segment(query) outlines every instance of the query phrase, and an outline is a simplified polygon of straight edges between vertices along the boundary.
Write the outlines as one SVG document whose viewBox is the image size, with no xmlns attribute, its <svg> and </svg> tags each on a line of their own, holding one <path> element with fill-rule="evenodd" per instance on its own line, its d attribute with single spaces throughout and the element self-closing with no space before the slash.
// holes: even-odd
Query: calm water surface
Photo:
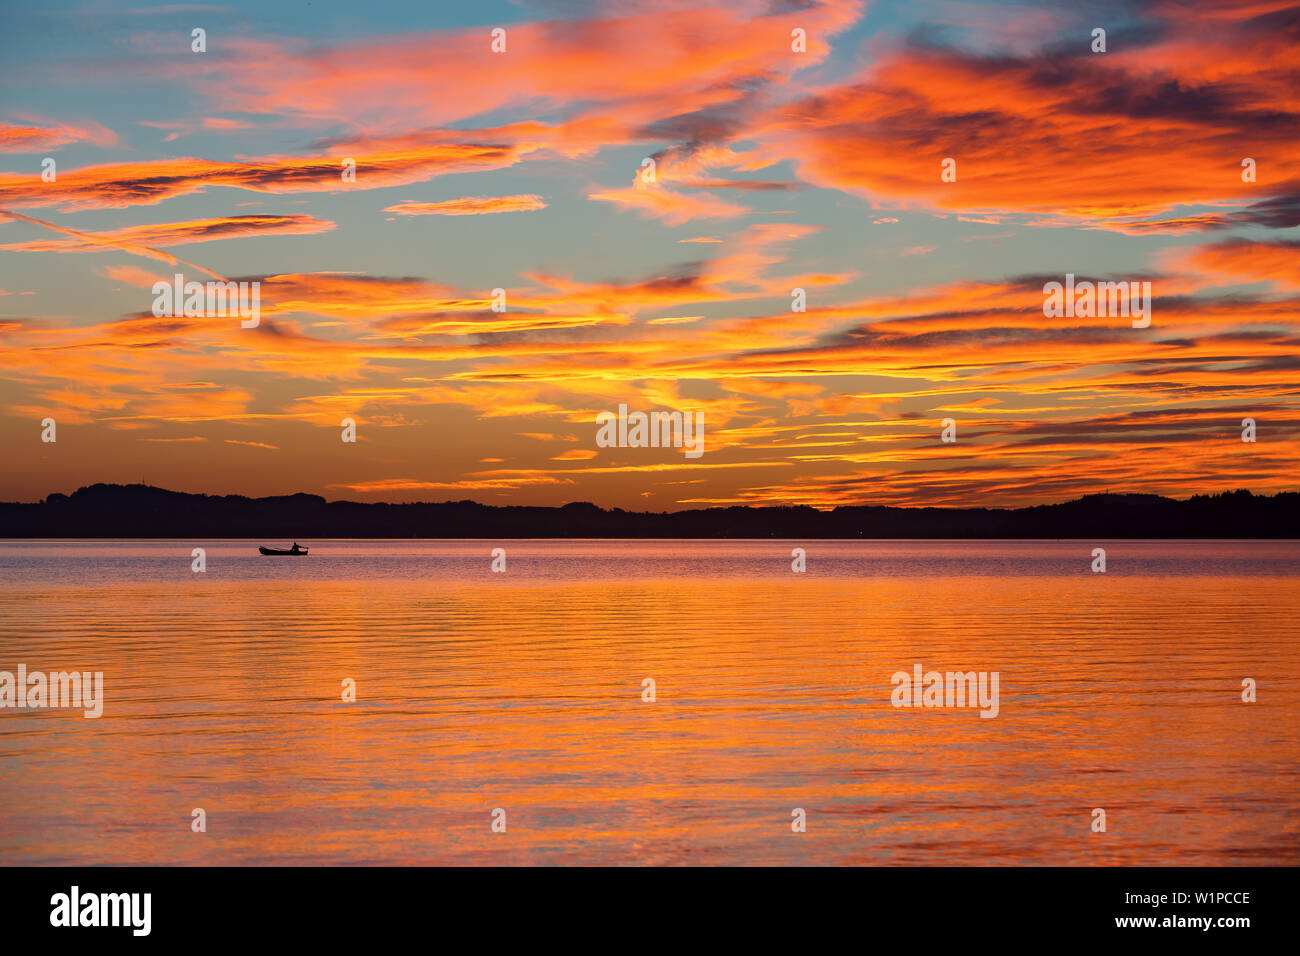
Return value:
<svg viewBox="0 0 1300 956">
<path fill-rule="evenodd" d="M 69 710 L 0 710 L 0 863 L 371 864 L 1297 864 L 1300 854 L 1300 542 L 1179 541 L 311 541 L 309 558 L 260 558 L 255 541 L 8 541 L 0 541 L 0 670 L 103 670 L 106 704 L 98 721 Z M 1000 716 L 982 720 L 977 710 L 892 708 L 890 676 L 919 662 L 927 669 L 1000 672 Z M 488 572 L 492 547 L 506 547 L 507 573 Z M 791 548 L 807 548 L 808 573 L 791 573 Z M 1107 833 L 1090 833 L 1093 807 L 1107 809 Z M 1095 546 L 1107 548 L 1107 573 L 1089 571 Z M 1244 677 L 1258 681 L 1258 703 L 1240 701 Z M 206 809 L 208 832 L 190 832 L 193 807 Z M 194 546 L 206 547 L 207 573 L 190 571 Z M 807 833 L 790 832 L 794 807 L 807 810 Z M 507 833 L 490 832 L 491 813 L 506 809 Z M 357 681 L 357 702 L 340 700 L 343 679 Z M 655 679 L 657 702 L 641 701 L 643 678 Z"/>
</svg>

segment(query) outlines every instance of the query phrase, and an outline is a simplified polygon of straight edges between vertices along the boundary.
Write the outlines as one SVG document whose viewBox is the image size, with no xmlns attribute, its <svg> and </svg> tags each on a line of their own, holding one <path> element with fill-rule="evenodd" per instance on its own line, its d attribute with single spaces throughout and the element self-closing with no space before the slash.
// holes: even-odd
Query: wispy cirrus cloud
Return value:
<svg viewBox="0 0 1300 956">
<path fill-rule="evenodd" d="M 638 182 L 628 188 L 600 190 L 587 194 L 589 199 L 613 204 L 623 211 L 634 211 L 648 218 L 658 219 L 671 226 L 698 219 L 730 218 L 748 213 L 748 208 L 716 198 L 705 193 L 697 194 L 683 193 L 666 186 Z"/>
<path fill-rule="evenodd" d="M 236 238 L 276 235 L 312 235 L 332 230 L 336 224 L 305 214 L 280 215 L 262 214 L 249 214 L 210 219 L 144 225 L 93 233 L 85 233 L 62 240 L 38 240 L 0 245 L 0 249 L 12 251 L 43 252 L 102 252 L 105 245 L 117 246 L 130 251 L 139 246 L 169 246 Z"/>
<path fill-rule="evenodd" d="M 84 121 L 77 124 L 50 124 L 37 122 L 16 124 L 0 122 L 0 153 L 32 153 L 46 151 L 76 143 L 85 143 L 105 147 L 114 145 L 117 141 L 117 134 L 96 122 Z"/>
<path fill-rule="evenodd" d="M 535 194 L 492 197 L 464 197 L 436 202 L 423 202 L 407 201 L 391 206 L 385 207 L 384 211 L 410 216 L 425 215 L 444 215 L 451 216 L 492 214 L 523 211 L 533 211 L 547 208 L 548 204 Z"/>
<path fill-rule="evenodd" d="M 342 173 L 344 159 L 354 160 L 358 188 L 382 188 L 419 182 L 436 175 L 500 168 L 514 164 L 535 147 L 529 145 L 457 143 L 444 134 L 432 138 L 447 140 L 394 151 L 310 157 L 268 157 L 240 162 L 216 161 L 190 158 L 100 165 L 60 172 L 56 183 L 45 184 L 30 176 L 0 173 L 0 204 L 20 206 L 60 206 L 66 210 L 123 208 L 136 205 L 151 205 L 218 186 L 272 194 L 313 193 L 345 189 Z"/>
</svg>

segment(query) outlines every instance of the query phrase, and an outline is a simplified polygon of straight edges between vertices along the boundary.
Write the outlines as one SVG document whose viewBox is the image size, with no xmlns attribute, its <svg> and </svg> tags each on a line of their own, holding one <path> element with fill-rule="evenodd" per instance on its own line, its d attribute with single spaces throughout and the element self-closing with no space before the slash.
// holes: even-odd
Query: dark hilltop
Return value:
<svg viewBox="0 0 1300 956">
<path fill-rule="evenodd" d="M 143 485 L 94 484 L 69 495 L 52 494 L 40 503 L 0 503 L 0 538 L 172 538 L 183 537 L 293 539 L 338 538 L 1070 538 L 1300 538 L 1300 492 L 1285 492 L 1266 497 L 1242 490 L 1177 500 L 1154 495 L 1099 494 L 1061 503 L 1020 508 L 843 506 L 823 512 L 806 506 L 718 507 L 662 513 L 605 509 L 583 502 L 556 507 L 492 506 L 469 501 L 401 504 L 330 501 L 310 493 L 258 498 L 180 493 Z"/>
</svg>

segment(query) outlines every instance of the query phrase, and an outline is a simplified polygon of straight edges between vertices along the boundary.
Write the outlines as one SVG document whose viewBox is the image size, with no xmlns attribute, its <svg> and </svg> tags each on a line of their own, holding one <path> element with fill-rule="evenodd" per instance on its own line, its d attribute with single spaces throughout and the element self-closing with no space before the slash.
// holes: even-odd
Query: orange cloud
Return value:
<svg viewBox="0 0 1300 956">
<path fill-rule="evenodd" d="M 63 240 L 30 241 L 0 245 L 0 249 L 15 251 L 46 252 L 90 252 L 103 251 L 103 245 L 114 245 L 129 251 L 137 245 L 170 246 L 240 237 L 274 235 L 310 235 L 332 230 L 335 223 L 303 214 L 289 215 L 251 214 L 181 222 L 144 225 L 94 233 L 81 233 L 79 237 Z"/>
<path fill-rule="evenodd" d="M 1242 239 L 1235 239 L 1220 243 L 1177 250 L 1167 257 L 1171 262 L 1201 273 L 1244 282 L 1269 282 L 1279 289 L 1300 290 L 1300 241 L 1253 241 Z"/>
<path fill-rule="evenodd" d="M 638 181 L 631 187 L 589 193 L 587 198 L 598 201 L 611 202 L 621 209 L 639 212 L 645 217 L 663 220 L 666 225 L 675 226 L 696 219 L 727 218 L 749 213 L 747 208 L 721 200 L 707 194 L 685 194 L 658 184 L 647 185 Z"/>
<path fill-rule="evenodd" d="M 788 11 L 759 0 L 735 0 L 727 5 L 676 6 L 668 16 L 659 10 L 584 19 L 512 24 L 507 28 L 507 55 L 493 54 L 489 32 L 484 28 L 403 34 L 326 47 L 296 39 L 230 37 L 226 42 L 232 58 L 202 63 L 198 89 L 225 113 L 271 114 L 353 121 L 386 129 L 396 126 L 443 126 L 514 105 L 537 109 L 584 102 L 601 111 L 617 104 L 634 123 L 648 109 L 660 116 L 682 115 L 705 106 L 740 101 L 745 95 L 742 83 L 762 75 L 787 76 L 825 60 L 831 38 L 856 22 L 864 6 L 856 0 L 815 0 Z M 807 53 L 792 55 L 789 38 L 795 26 L 807 30 Z M 456 95 L 430 95 L 430 91 L 451 91 Z"/>
<path fill-rule="evenodd" d="M 1300 156 L 1294 148 L 1295 81 L 1300 72 L 1300 50 L 1289 31 L 1268 26 L 1267 18 L 1222 20 L 1209 32 L 1192 16 L 1163 22 L 1159 38 L 1101 56 L 1089 52 L 987 56 L 955 49 L 913 47 L 887 54 L 854 78 L 801 99 L 749 130 L 759 142 L 750 165 L 789 160 L 804 180 L 887 203 L 931 206 L 936 209 L 1050 215 L 1044 223 L 1090 222 L 1122 229 L 1127 218 L 1163 213 L 1178 205 L 1252 203 L 1271 196 L 1300 194 Z M 1258 182 L 1243 182 L 1241 160 L 1248 155 L 1259 162 Z M 955 159 L 956 181 L 943 182 L 941 162 Z"/>
<path fill-rule="evenodd" d="M 437 175 L 510 166 L 536 147 L 530 145 L 459 143 L 451 141 L 450 134 L 440 134 L 422 145 L 365 153 L 334 152 L 338 155 L 309 157 L 273 156 L 238 163 L 188 158 L 95 166 L 59 172 L 56 183 L 44 183 L 32 175 L 0 174 L 0 205 L 29 206 L 61 205 L 67 209 L 117 208 L 156 204 L 170 198 L 195 193 L 213 185 L 274 194 L 306 193 L 355 188 L 381 188 L 418 182 Z M 343 159 L 355 160 L 356 181 L 351 183 L 342 179 Z"/>
<path fill-rule="evenodd" d="M 406 201 L 393 206 L 385 207 L 384 211 L 407 215 L 476 215 L 538 210 L 548 207 L 539 195 L 528 194 L 497 197 L 466 197 L 438 202 L 424 203 Z"/>
<path fill-rule="evenodd" d="M 116 134 L 96 122 L 88 122 L 81 126 L 67 125 L 15 125 L 0 123 L 0 153 L 34 153 L 53 149 L 74 143 L 84 142 L 99 146 L 114 146 L 117 141 Z"/>
</svg>

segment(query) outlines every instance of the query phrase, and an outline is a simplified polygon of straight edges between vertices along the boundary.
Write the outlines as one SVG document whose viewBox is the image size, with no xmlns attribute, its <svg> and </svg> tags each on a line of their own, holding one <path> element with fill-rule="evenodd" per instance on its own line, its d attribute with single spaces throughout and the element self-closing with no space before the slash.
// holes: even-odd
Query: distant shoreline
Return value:
<svg viewBox="0 0 1300 956">
<path fill-rule="evenodd" d="M 1098 494 L 1060 503 L 1012 508 L 965 508 L 856 505 L 820 511 L 807 506 L 731 506 L 662 513 L 604 509 L 587 502 L 556 507 L 483 505 L 472 501 L 394 504 L 333 501 L 307 494 L 257 498 L 180 493 L 143 485 L 95 484 L 69 495 L 53 494 L 40 503 L 0 503 L 0 539 L 186 538 L 283 540 L 336 539 L 860 539 L 1207 539 L 1300 539 L 1300 491 L 1261 496 L 1243 490 L 1178 500 L 1154 495 Z"/>
</svg>

